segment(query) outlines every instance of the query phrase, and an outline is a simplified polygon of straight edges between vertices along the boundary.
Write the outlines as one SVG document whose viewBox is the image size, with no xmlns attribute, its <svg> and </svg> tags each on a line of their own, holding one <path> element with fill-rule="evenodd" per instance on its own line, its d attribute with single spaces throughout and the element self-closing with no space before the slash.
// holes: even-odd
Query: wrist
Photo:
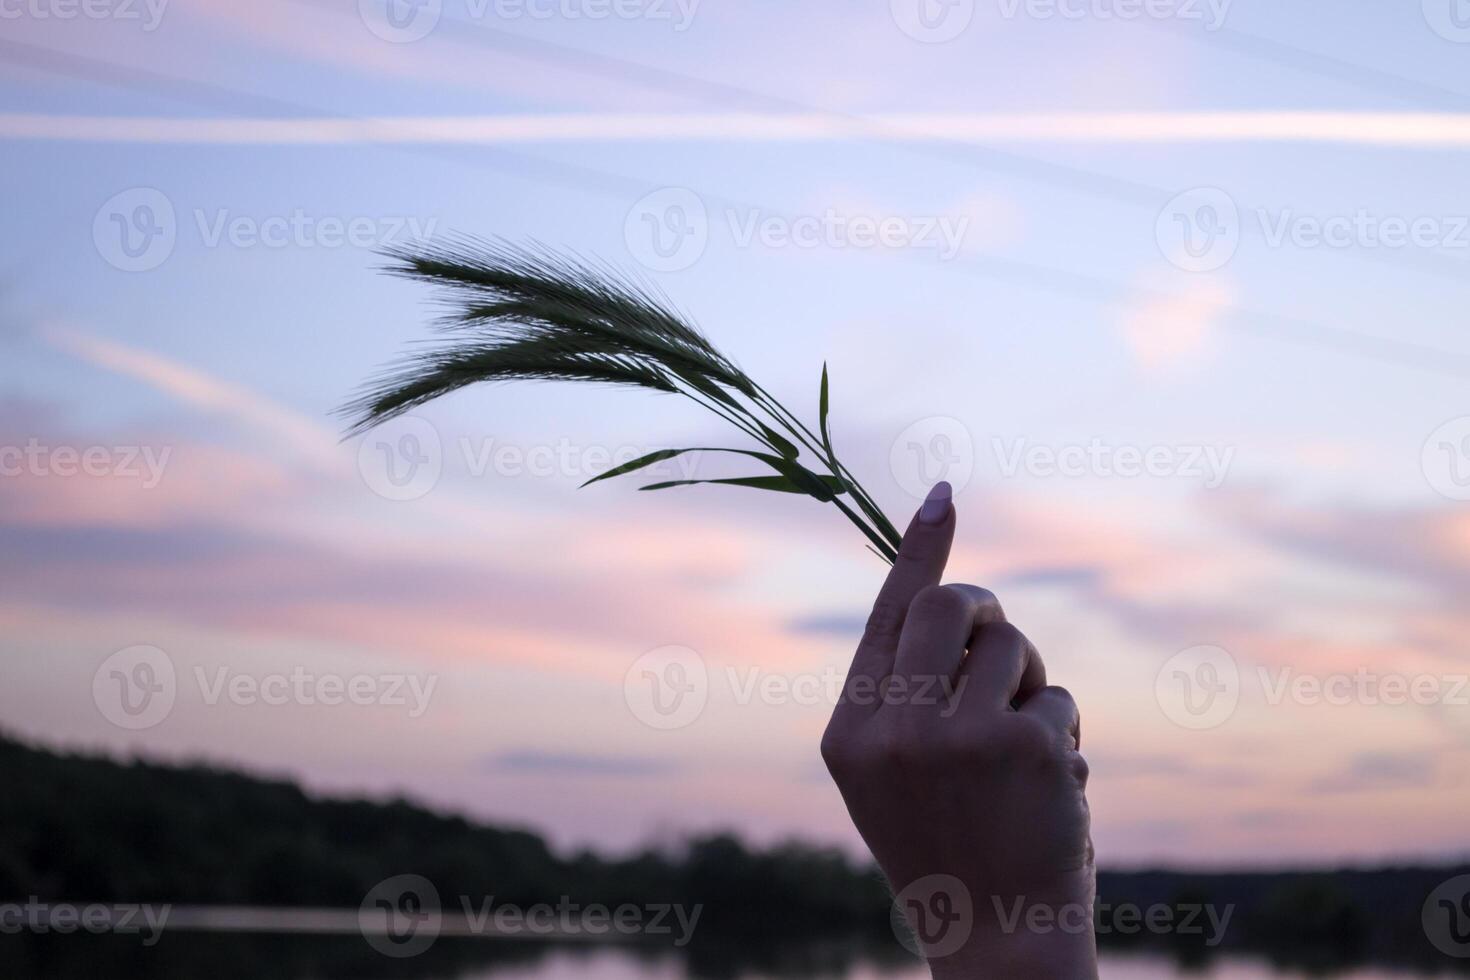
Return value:
<svg viewBox="0 0 1470 980">
<path fill-rule="evenodd" d="M 933 980 L 1098 980 L 1098 970 L 1095 938 L 1090 927 L 1083 936 L 1069 934 L 1008 936 L 999 941 L 977 939 L 950 955 L 929 959 L 928 964 Z"/>
<path fill-rule="evenodd" d="M 1076 899 L 1037 901 L 1015 896 L 1007 901 L 993 896 L 987 907 L 977 905 L 973 910 L 974 927 L 962 946 L 946 955 L 929 957 L 928 964 L 935 980 L 980 980 L 987 977 L 1008 980 L 1096 980 L 1098 973 L 1092 888 L 1075 890 Z"/>
</svg>

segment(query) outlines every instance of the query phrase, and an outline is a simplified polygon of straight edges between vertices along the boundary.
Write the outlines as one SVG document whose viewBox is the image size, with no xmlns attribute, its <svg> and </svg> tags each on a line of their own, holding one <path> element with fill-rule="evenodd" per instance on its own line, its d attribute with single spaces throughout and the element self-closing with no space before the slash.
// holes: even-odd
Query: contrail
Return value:
<svg viewBox="0 0 1470 980">
<path fill-rule="evenodd" d="M 568 142 L 834 142 L 862 140 L 907 143 L 989 144 L 994 143 L 1311 143 L 1429 148 L 1470 147 L 1470 113 L 1290 111 L 1206 112 L 998 113 L 895 113 L 849 116 L 821 113 L 590 113 L 416 117 L 293 117 L 253 118 L 0 114 L 0 138 L 18 140 L 169 144 L 302 145 L 343 144 L 511 144 Z"/>
</svg>

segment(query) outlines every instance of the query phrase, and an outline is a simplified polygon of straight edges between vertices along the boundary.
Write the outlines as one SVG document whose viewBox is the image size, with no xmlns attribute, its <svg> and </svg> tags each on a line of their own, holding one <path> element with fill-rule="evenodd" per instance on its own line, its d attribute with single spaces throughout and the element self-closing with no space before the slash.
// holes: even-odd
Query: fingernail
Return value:
<svg viewBox="0 0 1470 980">
<path fill-rule="evenodd" d="M 940 481 L 932 487 L 921 507 L 918 515 L 920 522 L 927 524 L 938 524 L 943 522 L 950 512 L 952 495 L 952 486 L 946 481 Z"/>
</svg>

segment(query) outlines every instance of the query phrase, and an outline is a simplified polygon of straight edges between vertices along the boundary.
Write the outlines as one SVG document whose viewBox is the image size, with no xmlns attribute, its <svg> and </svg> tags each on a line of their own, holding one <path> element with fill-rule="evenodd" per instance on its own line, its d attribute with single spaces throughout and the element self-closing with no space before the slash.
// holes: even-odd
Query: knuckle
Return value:
<svg viewBox="0 0 1470 980">
<path fill-rule="evenodd" d="M 1057 733 L 1044 722 L 1026 715 L 1016 714 L 1009 716 L 1016 722 L 1007 727 L 1006 748 L 1009 754 L 1028 764 L 1039 765 L 1056 760 Z"/>
<path fill-rule="evenodd" d="M 991 610 L 995 621 L 999 621 L 1004 619 L 999 600 L 992 590 L 976 585 L 966 583 L 948 586 L 962 592 L 981 608 Z"/>
<path fill-rule="evenodd" d="M 966 766 L 979 771 L 998 771 L 1014 762 L 1016 754 L 1008 737 L 988 735 L 981 738 L 971 739 L 953 744 L 950 749 L 954 757 L 962 761 Z"/>
<path fill-rule="evenodd" d="M 1065 705 L 1075 707 L 1075 699 L 1071 693 L 1067 688 L 1056 685 L 1048 685 L 1039 690 L 1036 696 L 1044 696 L 1058 701 Z"/>
<path fill-rule="evenodd" d="M 890 599 L 880 598 L 874 605 L 865 624 L 864 637 L 872 639 L 885 639 L 896 637 L 901 630 L 907 611 L 906 606 Z"/>
<path fill-rule="evenodd" d="M 940 729 L 933 739 L 931 750 L 933 754 L 941 758 L 960 761 L 970 761 L 978 756 L 983 757 L 984 740 L 977 740 L 969 730 L 955 726 L 948 726 Z"/>
<path fill-rule="evenodd" d="M 917 618 L 931 619 L 936 618 L 951 618 L 964 614 L 968 607 L 968 601 L 959 591 L 944 586 L 932 585 L 923 588 L 916 594 L 909 607 L 909 614 Z"/>
<path fill-rule="evenodd" d="M 830 773 L 835 774 L 849 770 L 852 759 L 851 741 L 835 730 L 829 727 L 823 734 L 820 744 L 820 754 Z"/>
<path fill-rule="evenodd" d="M 895 566 L 918 567 L 926 567 L 931 563 L 932 559 L 929 553 L 929 548 L 925 546 L 923 542 L 916 542 L 913 547 L 905 547 L 901 544 L 895 558 Z"/>
<path fill-rule="evenodd" d="M 893 771 L 909 768 L 922 754 L 920 750 L 920 741 L 913 732 L 905 726 L 893 726 L 886 729 L 875 738 L 872 747 L 872 762 L 882 770 Z"/>
<path fill-rule="evenodd" d="M 987 624 L 983 627 L 985 634 L 996 642 L 1012 648 L 1017 647 L 1024 647 L 1030 642 L 1019 628 L 1008 621 L 999 621 Z"/>
</svg>

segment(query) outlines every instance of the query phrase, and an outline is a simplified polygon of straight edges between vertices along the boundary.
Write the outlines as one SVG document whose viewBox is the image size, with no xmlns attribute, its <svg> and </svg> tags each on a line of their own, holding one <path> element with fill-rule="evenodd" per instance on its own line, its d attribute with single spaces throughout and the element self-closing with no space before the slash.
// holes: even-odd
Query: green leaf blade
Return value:
<svg viewBox="0 0 1470 980">
<path fill-rule="evenodd" d="M 693 479 L 666 481 L 639 487 L 640 491 L 659 490 L 674 487 L 701 484 L 711 484 L 736 486 L 788 493 L 804 494 L 808 492 L 782 476 L 755 476 L 753 477 L 702 479 Z"/>
<path fill-rule="evenodd" d="M 785 458 L 794 460 L 799 457 L 800 451 L 795 444 L 771 428 L 763 422 L 758 422 L 761 432 L 769 445 L 778 453 Z"/>
<path fill-rule="evenodd" d="M 695 450 L 689 449 L 666 449 L 652 452 L 628 462 L 614 467 L 584 482 L 580 487 L 585 487 L 593 483 L 639 470 L 648 466 Z"/>
<path fill-rule="evenodd" d="M 830 435 L 828 425 L 829 403 L 829 378 L 827 365 L 824 361 L 822 370 L 819 400 L 819 431 L 823 441 L 823 445 L 830 459 L 832 454 Z"/>
</svg>

